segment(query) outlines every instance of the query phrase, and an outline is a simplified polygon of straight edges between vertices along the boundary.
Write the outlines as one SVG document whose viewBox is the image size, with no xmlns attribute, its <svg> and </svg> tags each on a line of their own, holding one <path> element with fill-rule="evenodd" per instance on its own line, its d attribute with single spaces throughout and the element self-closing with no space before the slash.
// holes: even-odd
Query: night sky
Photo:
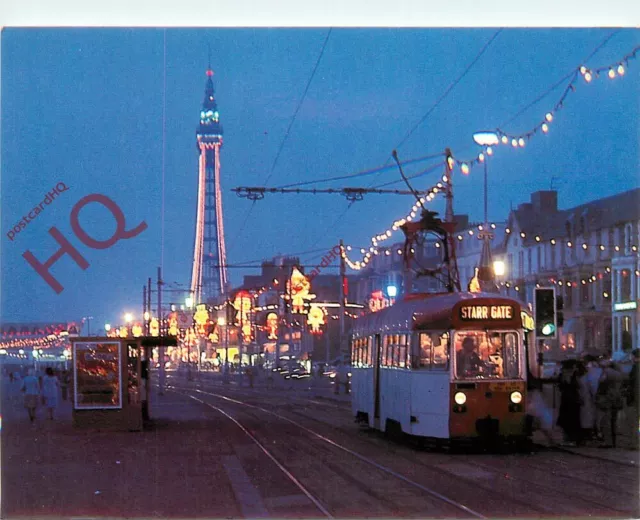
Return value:
<svg viewBox="0 0 640 520">
<path fill-rule="evenodd" d="M 341 195 L 269 195 L 254 204 L 229 191 L 236 186 L 275 186 L 360 172 L 387 164 L 395 147 L 402 161 L 442 152 L 448 146 L 460 159 L 472 159 L 479 151 L 471 137 L 475 131 L 499 127 L 516 134 L 534 128 L 561 96 L 568 79 L 511 122 L 512 117 L 582 63 L 593 68 L 617 63 L 640 43 L 637 29 L 506 29 L 496 34 L 496 29 L 332 29 L 327 41 L 328 29 L 166 29 L 166 80 L 163 71 L 165 32 L 159 29 L 7 29 L 2 32 L 1 315 L 4 321 L 70 320 L 93 315 L 92 328 L 120 321 L 124 311 L 141 313 L 142 287 L 162 264 L 165 281 L 189 285 L 193 252 L 198 154 L 194 137 L 204 93 L 209 47 L 224 143 L 221 153 L 223 197 L 228 263 L 234 265 L 302 251 L 303 263 L 314 264 L 341 239 L 359 249 L 412 207 L 412 198 L 395 195 L 370 195 L 351 206 Z M 581 79 L 552 122 L 548 135 L 537 134 L 524 148 L 498 147 L 489 164 L 489 220 L 506 220 L 510 206 L 528 201 L 531 191 L 556 188 L 561 209 L 639 187 L 640 58 L 629 62 L 624 77 L 606 78 L 606 74 L 587 84 Z M 149 228 L 135 237 L 101 250 L 86 247 L 71 230 L 70 211 L 82 197 L 94 193 L 105 195 L 121 207 L 129 230 L 145 220 Z M 84 271 L 67 254 L 50 269 L 65 290 L 57 295 L 21 256 L 27 249 L 43 262 L 59 248 L 47 230 L 57 227 L 91 265 Z M 482 170 L 475 167 L 467 177 L 455 171 L 455 212 L 482 219 Z M 115 233 L 116 222 L 107 210 L 93 203 L 80 212 L 80 223 L 92 238 L 104 241 Z M 396 180 L 389 188 L 404 189 L 397 168 L 382 173 L 306 187 L 378 186 Z M 11 241 L 6 234 L 59 183 L 69 186 Z M 430 187 L 443 172 L 441 168 L 414 181 L 417 189 Z M 434 105 L 494 36 L 486 51 L 433 110 Z M 416 174 L 441 160 L 437 158 L 405 167 L 406 174 Z M 257 274 L 260 270 L 229 268 L 232 282 L 239 285 L 243 274 Z M 292 120 L 326 40 L 326 46 L 293 124 Z M 443 212 L 443 199 L 436 198 L 430 208 Z M 610 39 L 587 61 L 583 61 L 611 35 Z M 163 131 L 165 136 L 163 190 Z M 428 112 L 428 117 L 406 138 Z"/>
</svg>

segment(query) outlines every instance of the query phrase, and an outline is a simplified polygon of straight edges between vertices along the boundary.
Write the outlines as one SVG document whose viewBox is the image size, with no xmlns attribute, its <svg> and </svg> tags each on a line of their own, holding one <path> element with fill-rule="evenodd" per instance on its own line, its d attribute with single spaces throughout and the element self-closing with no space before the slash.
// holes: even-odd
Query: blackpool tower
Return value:
<svg viewBox="0 0 640 520">
<path fill-rule="evenodd" d="M 223 132 L 214 95 L 213 72 L 210 67 L 206 72 L 207 77 L 204 100 L 200 114 L 200 122 L 196 131 L 197 147 L 199 152 L 198 187 L 195 242 L 191 282 L 191 291 L 195 303 L 208 303 L 219 299 L 225 294 L 227 287 L 226 254 L 220 179 L 220 151 L 223 141 Z"/>
</svg>

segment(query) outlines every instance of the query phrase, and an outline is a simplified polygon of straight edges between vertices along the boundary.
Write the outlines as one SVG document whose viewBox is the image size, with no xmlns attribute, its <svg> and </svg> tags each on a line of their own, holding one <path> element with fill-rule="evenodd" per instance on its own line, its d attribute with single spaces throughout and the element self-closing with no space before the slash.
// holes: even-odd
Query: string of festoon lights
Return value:
<svg viewBox="0 0 640 520">
<path fill-rule="evenodd" d="M 546 111 L 544 117 L 532 128 L 526 132 L 518 134 L 513 134 L 498 128 L 494 131 L 499 139 L 497 145 L 508 146 L 512 148 L 524 148 L 530 139 L 540 133 L 547 135 L 559 110 L 563 108 L 565 100 L 570 93 L 576 91 L 577 84 L 582 81 L 587 84 L 605 75 L 610 81 L 623 77 L 629 65 L 629 61 L 635 59 L 637 54 L 640 50 L 640 46 L 638 46 L 620 60 L 611 64 L 594 69 L 581 65 L 575 69 L 570 82 L 563 92 L 560 98 L 550 110 Z M 461 160 L 454 157 L 455 164 L 459 166 L 462 173 L 468 175 L 472 167 L 484 162 L 487 155 L 491 155 L 495 152 L 491 146 L 485 146 L 475 159 L 469 160 Z"/>
<path fill-rule="evenodd" d="M 414 204 L 410 211 L 402 218 L 395 220 L 389 228 L 381 233 L 373 236 L 370 238 L 372 245 L 367 248 L 360 248 L 360 253 L 363 255 L 361 260 L 354 261 L 348 257 L 347 252 L 353 249 L 350 245 L 343 247 L 341 254 L 348 266 L 354 270 L 360 270 L 366 267 L 370 261 L 373 255 L 378 255 L 382 253 L 388 256 L 392 254 L 391 249 L 379 247 L 379 244 L 389 239 L 403 225 L 419 216 L 419 210 L 424 207 L 427 203 L 432 201 L 438 193 L 443 193 L 446 189 L 443 183 L 449 182 L 446 174 L 442 176 L 442 182 L 437 183 L 424 192 Z M 398 249 L 397 254 L 402 254 L 402 250 Z"/>
<path fill-rule="evenodd" d="M 519 236 L 524 240 L 528 239 L 533 239 L 537 243 L 542 244 L 547 241 L 553 246 L 560 245 L 565 245 L 569 248 L 576 248 L 588 251 L 593 248 L 603 251 L 608 249 L 612 249 L 616 252 L 620 252 L 624 246 L 616 245 L 607 245 L 600 243 L 594 245 L 584 241 L 580 243 L 576 240 L 572 240 L 565 237 L 563 238 L 558 237 L 545 239 L 539 234 L 529 233 L 525 231 L 520 231 Z M 455 236 L 459 242 L 473 237 L 475 236 L 474 230 L 470 229 L 465 233 L 459 233 Z M 638 252 L 639 246 L 635 244 L 631 244 L 627 247 L 634 253 Z M 509 227 L 505 227 L 505 232 L 508 236 L 513 232 Z M 496 229 L 496 223 L 489 224 L 492 229 Z M 483 224 L 477 226 L 479 231 L 483 231 Z"/>
<path fill-rule="evenodd" d="M 509 145 L 513 148 L 524 148 L 529 140 L 540 132 L 546 135 L 558 111 L 562 109 L 568 94 L 576 91 L 576 85 L 581 78 L 587 84 L 600 77 L 604 73 L 611 80 L 624 76 L 630 60 L 635 59 L 640 47 L 638 46 L 620 60 L 614 63 L 594 69 L 582 65 L 576 68 L 568 85 L 557 102 L 531 130 L 518 134 L 511 134 L 499 128 L 495 130 L 498 140 L 497 145 Z M 366 267 L 373 255 L 377 255 L 381 253 L 380 243 L 387 240 L 404 224 L 417 216 L 419 208 L 433 199 L 438 192 L 443 191 L 444 186 L 441 182 L 427 190 L 427 195 L 420 198 L 404 218 L 394 221 L 391 227 L 380 234 L 371 237 L 372 246 L 359 249 L 362 256 L 361 260 L 355 261 L 348 257 L 347 251 L 354 249 L 349 245 L 344 247 L 341 254 L 350 268 L 354 270 L 360 270 Z M 494 151 L 492 146 L 485 146 L 475 159 L 469 160 L 460 160 L 451 155 L 448 159 L 449 166 L 452 170 L 457 164 L 463 174 L 468 175 L 472 167 L 484 162 L 487 156 L 493 155 Z M 553 238 L 549 241 L 553 245 L 562 240 Z M 384 255 L 391 255 L 393 251 L 384 248 Z M 457 238 L 460 242 L 466 237 L 462 234 L 458 234 Z M 590 246 L 584 242 L 581 247 L 585 250 Z M 468 237 L 474 236 L 473 230 L 468 230 Z M 536 234 L 535 239 L 539 243 L 543 239 Z M 566 241 L 568 247 L 573 247 L 572 241 Z M 491 222 L 490 227 L 495 230 L 496 225 Z M 635 245 L 631 247 L 635 253 L 638 247 Z M 445 174 L 442 179 L 446 183 L 448 179 Z M 398 249 L 397 254 L 402 255 L 402 250 Z M 606 246 L 596 245 L 602 250 Z M 482 224 L 477 227 L 482 232 Z M 619 252 L 619 246 L 615 246 L 615 250 Z M 523 239 L 527 233 L 521 233 Z M 435 246 L 439 248 L 440 244 L 436 242 Z M 511 232 L 507 227 L 506 233 Z"/>
<path fill-rule="evenodd" d="M 557 286 L 570 288 L 588 285 L 603 279 L 611 274 L 611 266 L 606 266 L 603 271 L 599 270 L 591 273 L 582 273 L 578 276 L 550 277 L 546 278 L 547 282 Z M 517 281 L 511 280 L 500 282 L 500 285 L 509 288 L 513 288 L 514 290 L 519 292 L 521 288 Z M 630 273 L 630 269 L 621 271 L 623 276 L 627 276 L 629 275 L 624 273 Z M 603 296 L 608 299 L 610 295 L 609 291 L 604 291 Z M 537 288 L 541 286 L 542 278 L 535 284 Z M 640 270 L 635 269 L 635 275 L 640 277 Z"/>
</svg>

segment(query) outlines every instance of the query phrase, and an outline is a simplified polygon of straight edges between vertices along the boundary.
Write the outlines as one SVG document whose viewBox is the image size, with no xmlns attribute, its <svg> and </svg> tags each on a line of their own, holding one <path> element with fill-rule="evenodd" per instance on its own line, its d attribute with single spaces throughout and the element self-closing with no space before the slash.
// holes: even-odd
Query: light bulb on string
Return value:
<svg viewBox="0 0 640 520">
<path fill-rule="evenodd" d="M 486 151 L 487 153 L 487 155 L 491 156 L 493 153 L 493 149 L 491 147 L 487 147 Z"/>
<path fill-rule="evenodd" d="M 511 143 L 513 147 L 517 147 L 518 146 L 518 142 L 515 138 L 513 139 L 512 139 Z"/>
<path fill-rule="evenodd" d="M 470 170 L 469 171 L 469 166 L 465 163 L 464 162 L 461 166 L 461 172 L 466 175 L 468 175 Z"/>
<path fill-rule="evenodd" d="M 581 66 L 580 69 L 580 73 L 584 75 L 586 73 L 587 69 L 585 66 Z"/>
<path fill-rule="evenodd" d="M 518 143 L 520 147 L 524 147 L 525 146 L 525 142 L 524 138 L 519 138 Z"/>
<path fill-rule="evenodd" d="M 541 128 L 543 132 L 543 133 L 547 133 L 549 129 L 548 125 L 545 123 L 543 123 L 541 127 Z"/>
<path fill-rule="evenodd" d="M 448 181 L 448 177 L 445 175 L 443 175 L 442 178 L 443 181 L 446 182 Z"/>
<path fill-rule="evenodd" d="M 483 153 L 480 153 L 478 156 L 479 163 L 480 162 L 484 162 L 485 158 L 485 157 Z"/>
<path fill-rule="evenodd" d="M 545 115 L 546 122 L 552 122 L 553 120 L 553 114 L 550 112 Z"/>
<path fill-rule="evenodd" d="M 621 64 L 619 64 L 617 68 L 617 72 L 620 76 L 624 75 L 625 71 L 625 69 L 623 65 Z"/>
<path fill-rule="evenodd" d="M 615 78 L 616 74 L 615 70 L 612 68 L 608 71 L 608 75 L 611 79 Z"/>
<path fill-rule="evenodd" d="M 504 144 L 507 144 L 508 142 L 508 137 L 505 135 L 504 134 L 501 138 L 501 142 Z"/>
<path fill-rule="evenodd" d="M 592 73 L 588 71 L 584 74 L 584 78 L 587 83 L 591 82 L 593 78 Z"/>
</svg>

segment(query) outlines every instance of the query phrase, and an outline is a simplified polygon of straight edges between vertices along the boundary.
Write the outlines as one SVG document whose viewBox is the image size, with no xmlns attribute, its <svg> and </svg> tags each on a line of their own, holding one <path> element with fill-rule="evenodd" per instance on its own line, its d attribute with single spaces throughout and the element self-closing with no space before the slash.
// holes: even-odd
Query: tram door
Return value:
<svg viewBox="0 0 640 520">
<path fill-rule="evenodd" d="M 377 334 L 374 337 L 374 373 L 373 377 L 374 391 L 374 419 L 380 419 L 380 370 L 382 351 L 381 335 Z"/>
</svg>

